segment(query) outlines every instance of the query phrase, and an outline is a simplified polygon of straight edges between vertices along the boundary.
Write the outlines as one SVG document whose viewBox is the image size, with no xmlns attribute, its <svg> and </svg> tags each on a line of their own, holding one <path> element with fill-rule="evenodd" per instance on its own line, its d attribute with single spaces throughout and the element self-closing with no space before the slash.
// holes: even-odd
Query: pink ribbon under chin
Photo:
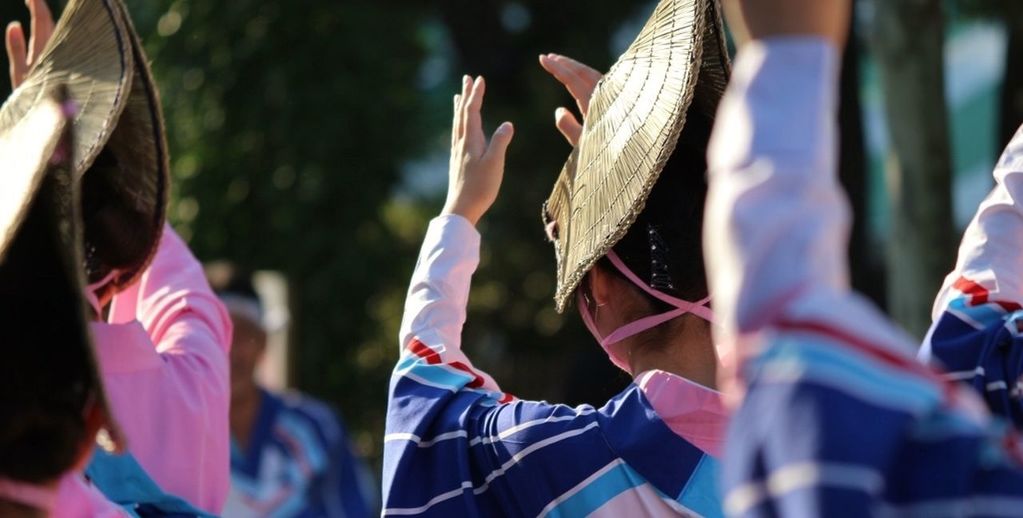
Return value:
<svg viewBox="0 0 1023 518">
<path fill-rule="evenodd" d="M 83 291 L 83 294 L 87 301 L 94 311 L 97 317 L 101 318 L 103 314 L 102 307 L 97 297 L 96 292 L 107 284 L 119 274 L 119 270 L 112 270 L 111 272 L 99 281 L 87 285 Z"/>
<path fill-rule="evenodd" d="M 686 314 L 691 314 L 713 323 L 713 311 L 705 305 L 711 300 L 709 296 L 697 302 L 686 301 L 672 296 L 650 287 L 631 271 L 612 249 L 607 255 L 611 263 L 631 282 L 651 296 L 675 308 L 667 312 L 641 318 L 618 328 L 605 337 L 600 333 L 595 324 L 594 317 L 590 313 L 581 292 L 577 294 L 579 310 L 585 325 L 609 356 L 613 364 L 625 371 L 630 372 L 627 354 L 615 345 L 630 337 Z"/>
</svg>

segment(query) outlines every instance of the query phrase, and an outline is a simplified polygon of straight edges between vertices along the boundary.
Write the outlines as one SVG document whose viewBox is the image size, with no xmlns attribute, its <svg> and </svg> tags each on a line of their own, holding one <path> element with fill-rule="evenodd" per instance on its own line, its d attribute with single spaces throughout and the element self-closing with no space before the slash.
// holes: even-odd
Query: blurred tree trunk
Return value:
<svg viewBox="0 0 1023 518">
<path fill-rule="evenodd" d="M 1016 4 L 1006 12 L 1006 28 L 1008 32 L 1008 46 L 1006 56 L 1005 74 L 1000 103 L 999 136 L 1002 146 L 1006 145 L 1023 122 L 1023 9 Z"/>
<path fill-rule="evenodd" d="M 860 98 L 861 83 L 860 70 L 862 49 L 856 33 L 856 20 L 850 19 L 850 35 L 843 56 L 840 84 L 840 98 L 839 113 L 840 137 L 839 177 L 850 201 L 853 217 L 849 246 L 850 271 L 852 284 L 856 291 L 864 294 L 882 307 L 885 303 L 883 271 L 879 262 L 879 256 L 874 251 L 868 230 L 868 189 L 862 108 Z"/>
<path fill-rule="evenodd" d="M 943 79 L 943 12 L 941 0 L 882 0 L 874 2 L 876 13 L 873 42 L 886 99 L 886 116 L 892 147 L 887 173 L 892 212 L 892 232 L 888 249 L 888 305 L 891 316 L 914 336 L 923 337 L 930 323 L 930 309 L 936 292 L 953 263 L 951 176 L 952 172 L 947 112 Z"/>
</svg>

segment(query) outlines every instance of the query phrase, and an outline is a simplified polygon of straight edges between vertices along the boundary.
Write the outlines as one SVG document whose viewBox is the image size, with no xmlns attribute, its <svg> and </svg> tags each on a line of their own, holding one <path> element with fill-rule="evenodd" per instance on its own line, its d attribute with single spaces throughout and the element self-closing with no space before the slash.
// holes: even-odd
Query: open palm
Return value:
<svg viewBox="0 0 1023 518">
<path fill-rule="evenodd" d="M 556 54 L 546 54 L 540 56 L 539 60 L 542 67 L 564 85 L 575 100 L 582 116 L 587 117 L 590 98 L 603 75 L 595 69 L 568 57 Z M 573 146 L 577 145 L 582 131 L 582 125 L 571 111 L 563 107 L 559 107 L 555 112 L 555 120 L 557 128 Z"/>
</svg>

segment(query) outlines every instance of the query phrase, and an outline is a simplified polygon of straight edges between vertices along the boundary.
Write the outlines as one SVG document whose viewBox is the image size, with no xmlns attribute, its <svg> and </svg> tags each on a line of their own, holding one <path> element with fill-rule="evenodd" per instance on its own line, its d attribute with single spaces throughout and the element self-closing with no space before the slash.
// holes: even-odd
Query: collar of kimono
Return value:
<svg viewBox="0 0 1023 518">
<path fill-rule="evenodd" d="M 719 459 L 722 452 L 729 414 L 722 400 L 722 393 L 676 375 L 661 370 L 650 370 L 637 375 L 634 382 L 641 390 L 657 414 L 673 432 L 704 452 Z"/>
</svg>

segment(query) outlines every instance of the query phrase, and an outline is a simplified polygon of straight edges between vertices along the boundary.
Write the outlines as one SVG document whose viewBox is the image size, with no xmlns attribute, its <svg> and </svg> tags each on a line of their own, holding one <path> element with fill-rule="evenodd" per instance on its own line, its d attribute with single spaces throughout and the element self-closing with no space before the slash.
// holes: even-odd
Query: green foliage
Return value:
<svg viewBox="0 0 1023 518">
<path fill-rule="evenodd" d="M 462 73 L 484 74 L 489 82 L 484 117 L 488 129 L 507 119 L 516 123 L 503 194 L 481 229 L 484 236 L 483 261 L 472 291 L 465 343 L 473 360 L 517 396 L 599 403 L 627 381 L 614 371 L 572 313 L 561 317 L 553 311 L 554 257 L 539 220 L 540 209 L 570 149 L 553 127 L 553 108 L 574 105 L 562 88 L 537 66 L 539 52 L 561 52 L 605 70 L 635 33 L 652 4 L 635 5 L 607 0 L 583 2 L 361 0 L 338 2 L 127 0 L 160 84 L 171 148 L 174 183 L 170 219 L 202 260 L 229 259 L 246 268 L 280 270 L 288 276 L 294 293 L 294 380 L 299 387 L 340 407 L 363 452 L 375 458 L 381 450 L 388 375 L 397 357 L 397 333 L 407 283 L 426 224 L 441 206 L 452 97 Z M 0 16 L 7 20 L 26 16 L 21 1 L 0 6 Z"/>
<path fill-rule="evenodd" d="M 484 117 L 491 129 L 504 118 L 515 121 L 518 133 L 510 153 L 506 189 L 484 226 L 484 259 L 474 287 L 465 341 L 473 359 L 521 396 L 597 400 L 620 386 L 623 379 L 604 367 L 594 381 L 575 369 L 576 362 L 606 364 L 573 315 L 564 318 L 553 311 L 554 262 L 539 221 L 539 208 L 570 149 L 552 125 L 554 107 L 572 102 L 562 89 L 537 66 L 539 52 L 560 51 L 605 68 L 614 60 L 609 39 L 635 9 L 612 2 L 446 2 L 432 7 L 417 1 L 291 2 L 252 0 L 218 3 L 177 0 L 129 1 L 160 82 L 171 141 L 175 187 L 172 220 L 202 259 L 227 258 L 246 267 L 278 269 L 286 273 L 294 290 L 294 379 L 299 387 L 335 403 L 343 412 L 366 454 L 380 455 L 388 376 L 397 356 L 397 330 L 408 280 L 425 226 L 438 209 L 444 189 L 415 189 L 419 179 L 402 175 L 409 161 L 436 159 L 443 186 L 452 98 L 461 73 L 484 74 L 490 83 Z M 565 378 L 595 383 L 604 394 L 565 386 Z"/>
<path fill-rule="evenodd" d="M 418 30 L 423 13 L 416 3 L 344 2 L 277 2 L 250 0 L 211 2 L 137 0 L 129 2 L 161 88 L 171 144 L 175 190 L 170 217 L 201 259 L 226 258 L 246 268 L 280 270 L 286 274 L 294 291 L 294 324 L 293 378 L 301 388 L 339 404 L 355 431 L 362 430 L 360 445 L 369 452 L 378 449 L 387 379 L 392 360 L 400 306 L 388 305 L 382 295 L 401 293 L 414 257 L 414 247 L 390 229 L 387 204 L 404 161 L 421 153 L 430 128 L 425 125 L 414 84 L 425 49 Z M 423 216 L 412 213 L 395 216 L 415 221 L 421 228 Z"/>
</svg>

